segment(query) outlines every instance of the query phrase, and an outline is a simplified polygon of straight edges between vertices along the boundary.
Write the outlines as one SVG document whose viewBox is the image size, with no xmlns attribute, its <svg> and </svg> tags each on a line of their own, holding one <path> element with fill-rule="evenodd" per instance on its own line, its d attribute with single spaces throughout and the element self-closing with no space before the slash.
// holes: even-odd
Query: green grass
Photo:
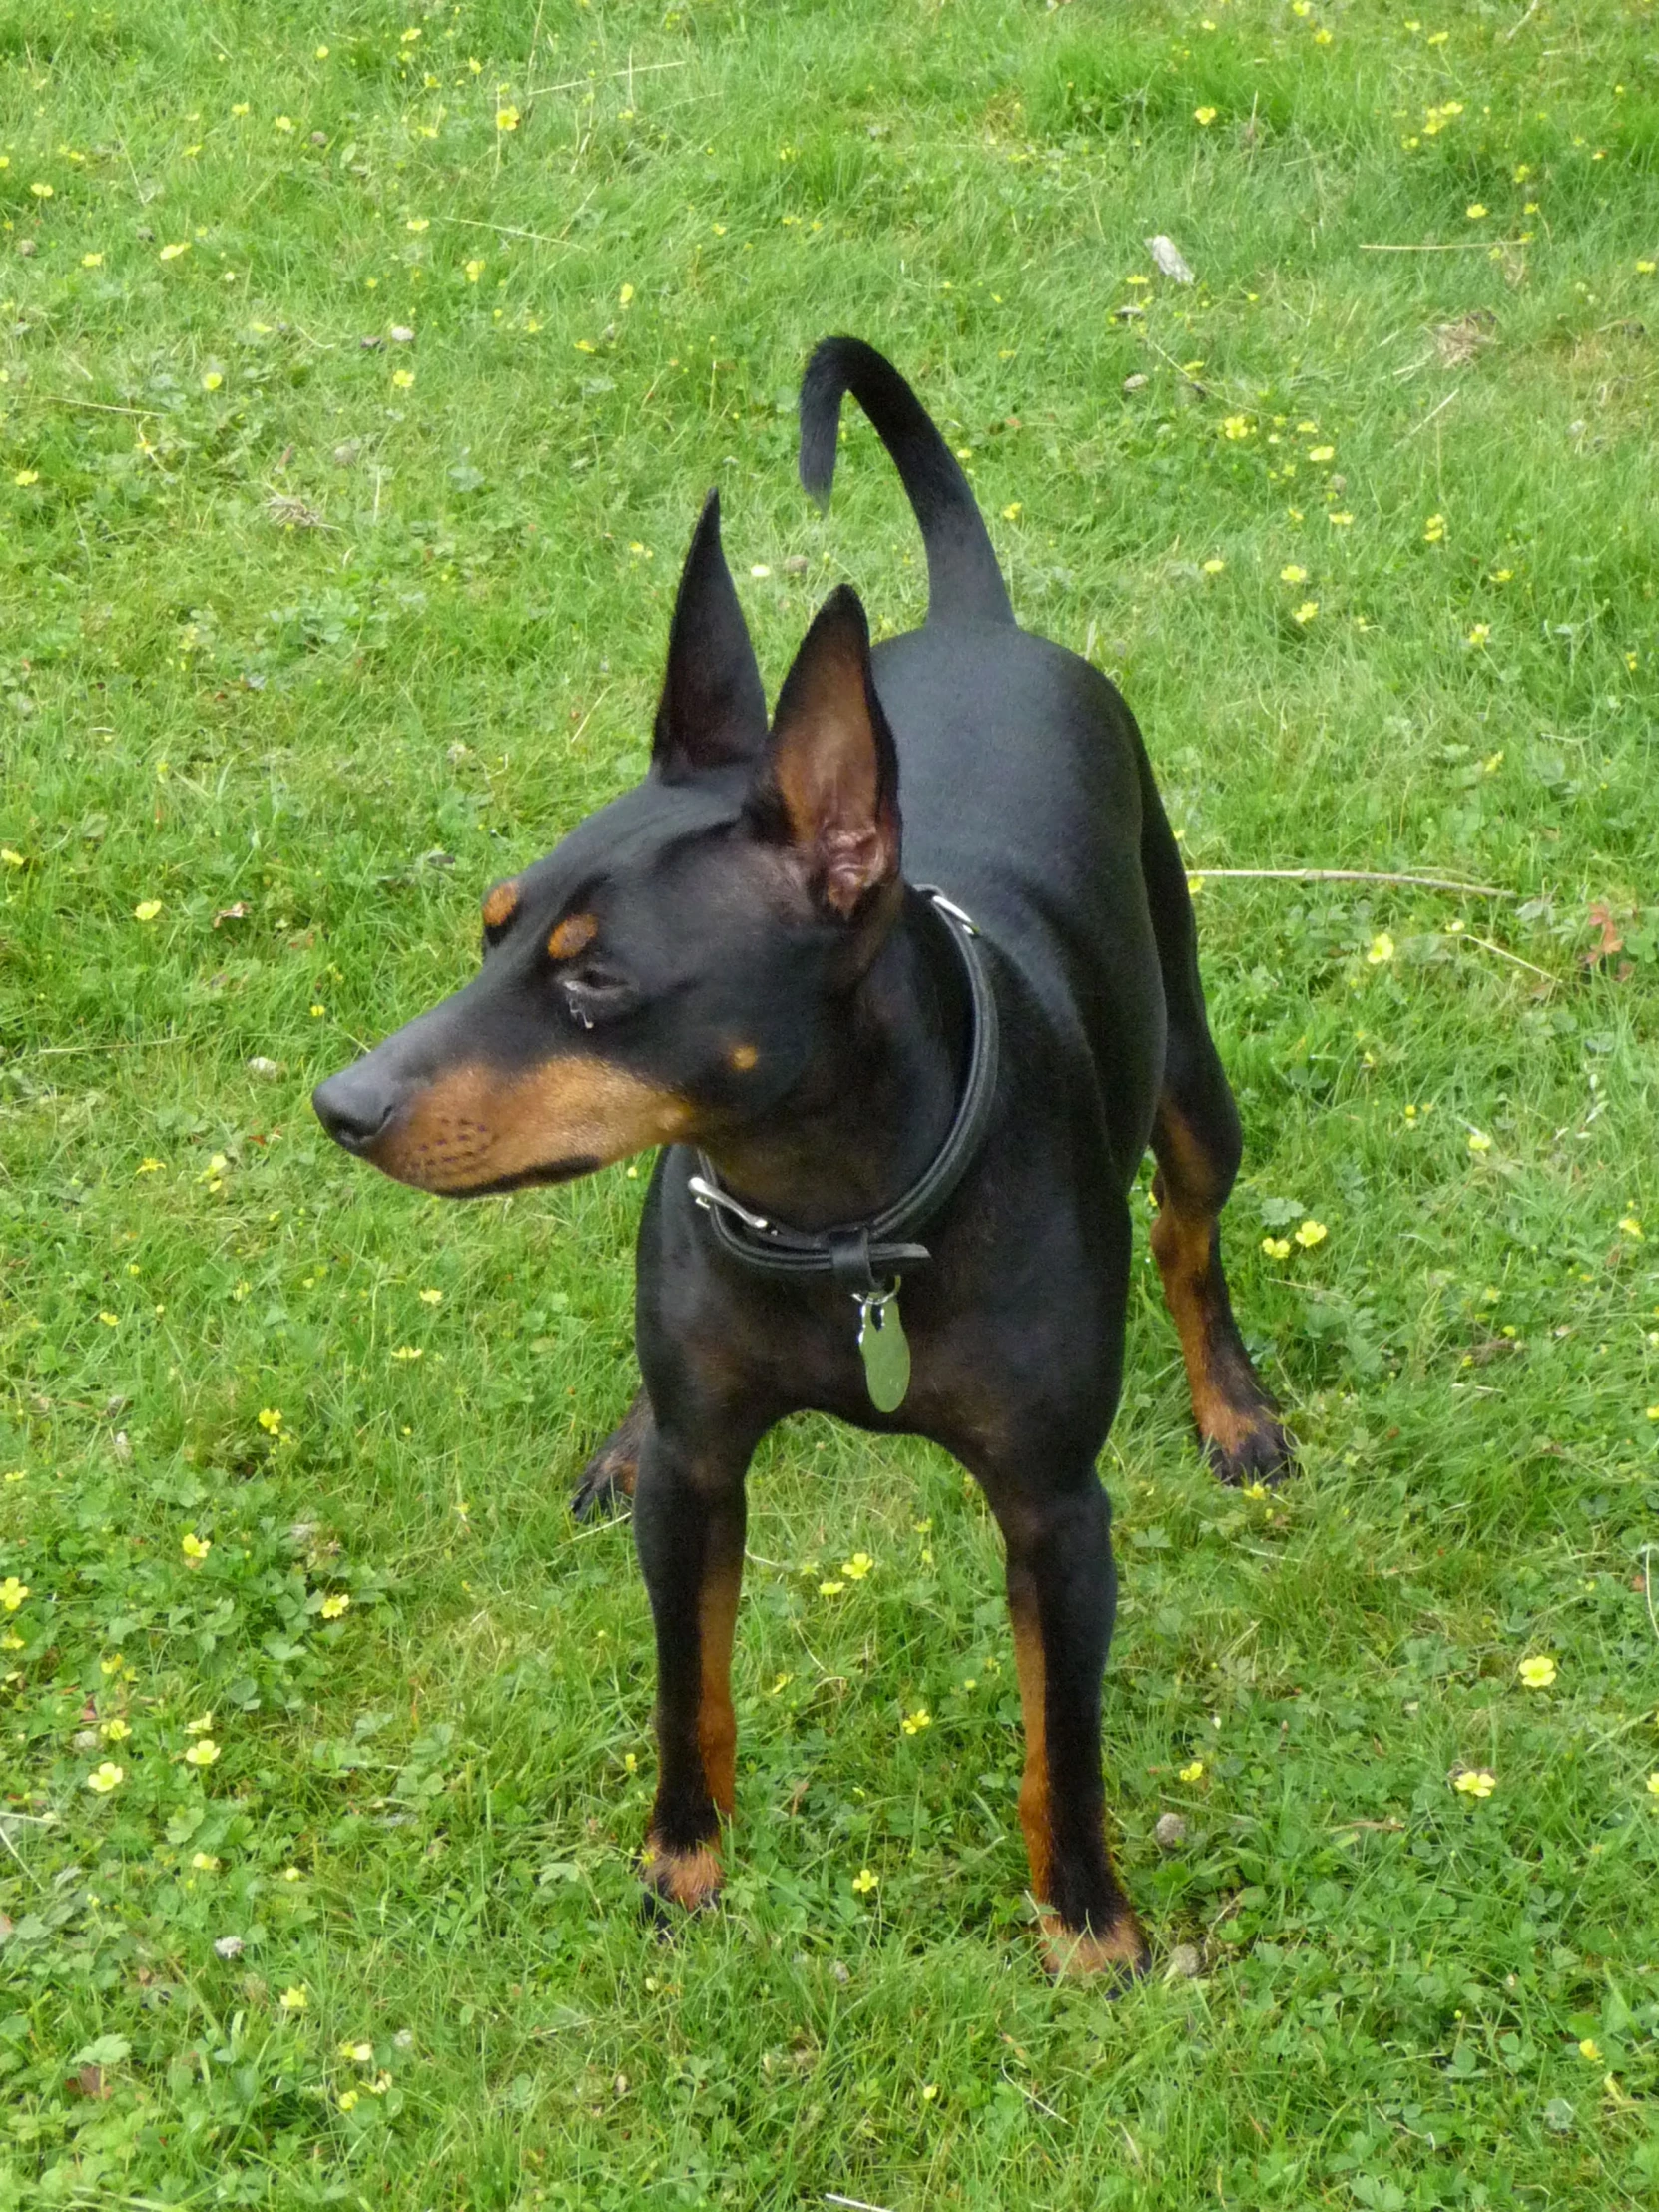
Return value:
<svg viewBox="0 0 1659 2212">
<path fill-rule="evenodd" d="M 831 2191 L 891 2208 L 1571 2207 L 1650 2204 L 1659 2178 L 1658 1638 L 1643 1582 L 1659 1489 L 1655 692 L 1659 78 L 1653 9 L 1598 0 L 1312 8 L 957 4 L 186 6 L 11 3 L 0 58 L 0 1567 L 29 1593 L 3 1614 L 0 2206 L 811 2206 Z M 793 393 L 810 343 L 840 328 L 889 349 L 970 457 L 1022 617 L 1112 671 L 1137 709 L 1194 870 L 1295 865 L 1455 875 L 1508 897 L 1208 877 L 1198 899 L 1212 1009 L 1248 1128 L 1228 1233 L 1238 1309 L 1303 1443 L 1301 1479 L 1271 1499 L 1219 1491 L 1191 1447 L 1177 1348 L 1140 1252 L 1125 1402 L 1107 1456 L 1124 1590 L 1106 1705 L 1109 1793 L 1160 1970 L 1121 2002 L 1040 1979 L 1013 1804 L 1021 1746 L 994 1528 L 948 1461 L 802 1420 L 761 1453 L 738 1656 L 739 1814 L 725 1908 L 663 1946 L 638 1925 L 631 1864 L 650 1794 L 648 1615 L 625 1528 L 574 1529 L 564 1505 L 585 1451 L 630 1395 L 631 1169 L 552 1195 L 450 1210 L 354 1169 L 311 1122 L 308 1085 L 469 971 L 479 894 L 641 770 L 678 558 L 710 482 L 772 684 L 830 582 L 850 577 L 882 630 L 916 619 L 924 571 L 897 484 L 860 421 L 825 521 L 794 485 Z M 1173 235 L 1200 281 L 1157 277 L 1144 240 Z M 876 1564 L 834 1600 L 817 1585 L 858 1547 Z M 217 1764 L 183 1761 L 206 1713 Z"/>
</svg>

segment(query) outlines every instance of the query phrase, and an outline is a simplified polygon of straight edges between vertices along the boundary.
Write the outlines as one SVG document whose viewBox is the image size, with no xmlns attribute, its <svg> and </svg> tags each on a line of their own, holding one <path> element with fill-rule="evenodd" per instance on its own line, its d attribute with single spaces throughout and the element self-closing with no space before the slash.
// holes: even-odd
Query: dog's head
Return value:
<svg viewBox="0 0 1659 2212">
<path fill-rule="evenodd" d="M 399 1181 L 449 1195 L 470 1197 L 573 1178 L 657 1144 L 705 1141 L 758 1120 L 789 1093 L 811 1062 L 821 1028 L 873 960 L 901 899 L 895 749 L 871 681 L 867 627 L 857 596 L 843 586 L 821 608 L 786 680 L 770 730 L 758 667 L 720 541 L 718 496 L 711 493 L 693 538 L 677 596 L 649 774 L 641 785 L 584 822 L 550 854 L 486 895 L 482 968 L 463 988 L 316 1088 L 312 1103 L 331 1136 Z"/>
</svg>

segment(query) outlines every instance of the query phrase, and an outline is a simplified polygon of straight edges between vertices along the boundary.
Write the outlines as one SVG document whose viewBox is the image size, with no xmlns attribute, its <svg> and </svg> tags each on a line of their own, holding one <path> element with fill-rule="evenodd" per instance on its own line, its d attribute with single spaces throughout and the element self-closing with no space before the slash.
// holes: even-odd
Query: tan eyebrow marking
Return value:
<svg viewBox="0 0 1659 2212">
<path fill-rule="evenodd" d="M 579 913 L 568 916 L 555 927 L 549 936 L 547 949 L 553 959 L 562 959 L 572 957 L 587 947 L 598 934 L 598 921 L 592 913 Z"/>
<path fill-rule="evenodd" d="M 757 1047 L 753 1043 L 741 1042 L 732 1047 L 728 1054 L 729 1065 L 736 1071 L 747 1072 L 756 1066 L 759 1056 Z"/>
<path fill-rule="evenodd" d="M 497 884 L 489 891 L 482 905 L 482 921 L 487 928 L 499 928 L 506 924 L 517 909 L 519 893 L 516 881 L 508 880 Z"/>
</svg>

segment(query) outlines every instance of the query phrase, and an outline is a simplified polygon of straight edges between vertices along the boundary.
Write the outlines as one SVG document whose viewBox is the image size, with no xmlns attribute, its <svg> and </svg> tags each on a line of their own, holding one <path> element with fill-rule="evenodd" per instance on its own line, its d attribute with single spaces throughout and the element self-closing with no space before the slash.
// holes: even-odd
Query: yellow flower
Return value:
<svg viewBox="0 0 1659 2212">
<path fill-rule="evenodd" d="M 231 111 L 234 118 L 246 117 L 250 111 L 250 105 L 247 101 L 233 104 Z"/>
<path fill-rule="evenodd" d="M 81 266 L 91 269 L 101 267 L 105 256 L 100 252 L 88 252 L 81 257 Z"/>
<path fill-rule="evenodd" d="M 1384 931 L 1375 936 L 1366 956 L 1369 964 L 1380 965 L 1392 960 L 1395 954 L 1395 945 L 1390 935 Z"/>
<path fill-rule="evenodd" d="M 173 242 L 163 246 L 159 254 L 159 260 L 165 263 L 178 259 L 190 250 L 190 241 Z"/>
<path fill-rule="evenodd" d="M 1290 1257 L 1291 1247 L 1289 1240 L 1268 1235 L 1261 1240 L 1261 1249 L 1267 1256 L 1277 1261 L 1282 1261 Z"/>
<path fill-rule="evenodd" d="M 1293 619 L 1299 624 L 1305 626 L 1315 618 L 1319 612 L 1320 604 L 1317 600 L 1306 600 L 1293 610 Z"/>
<path fill-rule="evenodd" d="M 337 2101 L 338 2109 L 342 2112 L 348 2113 L 355 2108 L 359 2101 L 359 2093 L 354 2089 L 346 2089 L 338 2094 Z"/>
<path fill-rule="evenodd" d="M 321 1617 L 325 1620 L 330 1621 L 340 1618 L 350 1607 L 351 1601 L 349 1594 L 339 1593 L 324 1598 L 320 1608 Z"/>
<path fill-rule="evenodd" d="M 1182 1783 L 1191 1784 L 1198 1782 L 1203 1776 L 1205 1771 L 1205 1762 L 1200 1757 L 1178 1771 L 1178 1778 Z"/>
<path fill-rule="evenodd" d="M 1335 448 L 1327 443 L 1310 449 L 1308 457 L 1312 462 L 1323 463 L 1331 461 L 1335 456 Z"/>
<path fill-rule="evenodd" d="M 186 1735 L 197 1736 L 204 1735 L 211 1731 L 214 1719 L 212 1711 L 185 1724 Z"/>
<path fill-rule="evenodd" d="M 185 1762 L 199 1768 L 206 1768 L 216 1763 L 221 1754 L 221 1748 L 213 1739 L 205 1737 L 193 1743 L 184 1754 Z"/>
<path fill-rule="evenodd" d="M 1659 267 L 1653 260 L 1639 259 L 1635 265 L 1636 273 L 1644 275 L 1653 275 Z"/>
<path fill-rule="evenodd" d="M 263 1407 L 257 1417 L 259 1426 L 269 1434 L 275 1435 L 280 1430 L 284 1416 L 279 1408 Z"/>
<path fill-rule="evenodd" d="M 434 1307 L 442 1303 L 444 1295 L 440 1289 L 432 1288 L 423 1288 L 418 1295 L 421 1302 Z"/>
<path fill-rule="evenodd" d="M 309 1007 L 309 1013 L 312 1019 L 325 1017 L 326 1007 L 320 1002 L 312 1002 Z"/>
<path fill-rule="evenodd" d="M 146 1156 L 140 1163 L 136 1171 L 138 1175 L 148 1175 L 161 1171 L 165 1164 L 159 1159 L 152 1156 Z"/>
<path fill-rule="evenodd" d="M 423 1349 L 408 1345 L 404 1345 L 392 1351 L 391 1358 L 398 1361 L 417 1361 L 423 1357 Z"/>
<path fill-rule="evenodd" d="M 1497 1777 L 1488 1769 L 1465 1770 L 1459 1772 L 1454 1778 L 1453 1787 L 1458 1793 L 1480 1799 L 1488 1798 L 1494 1791 Z"/>
<path fill-rule="evenodd" d="M 1521 1660 L 1517 1670 L 1518 1679 L 1524 1686 L 1534 1689 L 1546 1688 L 1554 1683 L 1557 1677 L 1557 1667 L 1554 1658 L 1548 1655 L 1538 1655 Z"/>
<path fill-rule="evenodd" d="M 133 910 L 135 919 L 146 924 L 154 921 L 163 910 L 163 902 L 158 899 L 147 899 L 140 902 Z"/>
<path fill-rule="evenodd" d="M 852 1887 L 859 1895 L 868 1895 L 878 1887 L 878 1877 L 865 1865 L 852 1880 Z"/>
<path fill-rule="evenodd" d="M 1322 26 L 1313 33 L 1314 44 L 1327 45 L 1332 44 L 1334 35 L 1328 27 Z"/>
<path fill-rule="evenodd" d="M 186 1531 L 181 1538 L 181 1548 L 187 1561 L 193 1565 L 199 1565 L 208 1555 L 212 1547 L 212 1539 L 202 1539 L 192 1531 Z"/>
<path fill-rule="evenodd" d="M 280 133 L 291 133 L 294 128 L 293 120 L 284 114 L 279 114 L 274 120 L 274 128 Z"/>
<path fill-rule="evenodd" d="M 826 1597 L 834 1597 L 843 1593 L 845 1586 L 843 1582 L 836 1580 L 829 1580 L 819 1583 L 819 1594 Z"/>
<path fill-rule="evenodd" d="M 907 1735 L 914 1735 L 931 1726 L 931 1717 L 925 1707 L 918 1707 L 914 1712 L 901 1718 L 901 1729 Z"/>
<path fill-rule="evenodd" d="M 341 2059 L 363 2064 L 371 2062 L 373 2054 L 372 2044 L 366 2041 L 355 2042 L 345 2041 L 338 2046 L 338 2055 Z"/>
<path fill-rule="evenodd" d="M 221 388 L 224 379 L 221 371 L 211 370 L 203 374 L 201 381 L 203 389 L 209 392 L 214 392 Z"/>
<path fill-rule="evenodd" d="M 789 1672 L 781 1671 L 776 1677 L 769 1690 L 769 1695 L 778 1695 L 794 1677 Z"/>
<path fill-rule="evenodd" d="M 8 846 L 0 846 L 0 862 L 12 869 L 20 869 L 26 865 L 25 855 Z"/>
<path fill-rule="evenodd" d="M 1216 575 L 1222 573 L 1225 569 L 1226 564 L 1224 560 L 1218 557 L 1212 557 L 1202 564 L 1202 573 L 1209 575 Z"/>
<path fill-rule="evenodd" d="M 44 200 L 54 197 L 54 188 L 50 183 L 42 181 L 32 182 L 29 189 L 32 195 L 39 199 Z"/>
<path fill-rule="evenodd" d="M 842 1573 L 852 1580 L 861 1580 L 870 1572 L 874 1562 L 870 1555 L 860 1550 L 856 1552 L 842 1564 Z"/>
<path fill-rule="evenodd" d="M 406 389 L 411 388 L 415 380 L 414 372 L 406 368 L 398 368 L 393 372 L 391 380 L 394 387 L 400 389 Z"/>
<path fill-rule="evenodd" d="M 1328 1231 L 1327 1226 L 1312 1217 L 1304 1220 L 1295 1232 L 1295 1242 L 1305 1250 L 1311 1250 L 1327 1239 Z"/>
<path fill-rule="evenodd" d="M 304 1985 L 292 1985 L 282 1991 L 278 2001 L 281 2008 L 285 2011 L 296 2013 L 307 2009 L 308 1995 Z"/>
<path fill-rule="evenodd" d="M 100 1734 L 107 1742 L 120 1742 L 126 1740 L 131 1734 L 130 1726 L 125 1720 L 117 1717 L 101 1724 Z"/>
<path fill-rule="evenodd" d="M 125 1779 L 123 1767 L 113 1762 L 104 1761 L 87 1776 L 85 1786 L 99 1795 L 108 1794 L 118 1788 Z"/>
<path fill-rule="evenodd" d="M 1632 1214 L 1620 1218 L 1617 1225 L 1621 1232 L 1636 1242 L 1644 1242 L 1644 1233 L 1641 1222 Z"/>
<path fill-rule="evenodd" d="M 1579 2055 L 1588 2062 L 1601 2063 L 1602 2053 L 1596 2041 L 1589 2036 L 1579 2040 L 1577 2047 Z"/>
<path fill-rule="evenodd" d="M 1208 127 L 1215 119 L 1217 111 L 1213 106 L 1200 106 L 1194 110 L 1194 120 L 1204 127 Z"/>
<path fill-rule="evenodd" d="M 510 132 L 517 129 L 520 119 L 519 112 L 515 105 L 507 104 L 498 108 L 496 115 L 496 126 L 499 132 Z"/>
<path fill-rule="evenodd" d="M 1646 1786 L 1648 1793 L 1659 1798 L 1659 1773 L 1654 1773 L 1649 1775 Z"/>
<path fill-rule="evenodd" d="M 635 295 L 635 289 L 631 283 L 626 282 L 621 285 L 618 296 L 619 304 L 625 308 L 630 305 Z"/>
<path fill-rule="evenodd" d="M 465 274 L 469 283 L 477 283 L 487 265 L 483 259 L 471 259 L 465 265 Z"/>
<path fill-rule="evenodd" d="M 24 1584 L 14 1575 L 8 1575 L 0 1585 L 0 1606 L 9 1613 L 15 1613 L 30 1594 L 30 1586 Z"/>
<path fill-rule="evenodd" d="M 1437 513 L 1430 516 L 1425 523 L 1423 533 L 1424 541 L 1430 543 L 1441 543 L 1445 535 L 1445 520 L 1443 515 Z"/>
<path fill-rule="evenodd" d="M 1012 521 L 1017 520 L 1023 510 L 1021 501 L 1012 501 L 1001 510 L 1003 518 Z"/>
<path fill-rule="evenodd" d="M 1280 571 L 1280 581 L 1293 585 L 1304 583 L 1307 579 L 1307 571 L 1302 566 L 1295 564 L 1288 564 Z"/>
<path fill-rule="evenodd" d="M 111 1328 L 120 1327 L 120 1317 L 108 1311 L 101 1311 L 98 1317 L 102 1324 Z"/>
<path fill-rule="evenodd" d="M 198 1851 L 192 1856 L 191 1865 L 195 1871 L 203 1873 L 214 1873 L 219 1871 L 222 1862 L 217 1856 L 203 1851 Z"/>
<path fill-rule="evenodd" d="M 1468 1135 L 1467 1146 L 1470 1154 L 1481 1155 L 1491 1150 L 1493 1140 L 1489 1135 L 1477 1129 L 1471 1129 Z"/>
<path fill-rule="evenodd" d="M 1466 642 L 1473 647 L 1483 645 L 1488 641 L 1490 633 L 1489 625 L 1482 623 L 1475 623 L 1467 635 Z"/>
<path fill-rule="evenodd" d="M 1233 441 L 1243 440 L 1252 434 L 1252 426 L 1248 418 L 1242 415 L 1233 415 L 1225 418 L 1222 425 L 1224 436 Z"/>
<path fill-rule="evenodd" d="M 1468 204 L 1465 211 L 1467 219 L 1473 221 L 1482 220 L 1487 216 L 1488 210 L 1483 204 L 1477 202 Z"/>
</svg>

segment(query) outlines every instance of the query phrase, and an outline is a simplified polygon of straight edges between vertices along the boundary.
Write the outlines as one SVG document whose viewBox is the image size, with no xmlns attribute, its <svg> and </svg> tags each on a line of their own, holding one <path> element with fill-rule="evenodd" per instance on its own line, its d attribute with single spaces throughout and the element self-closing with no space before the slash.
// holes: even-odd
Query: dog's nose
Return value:
<svg viewBox="0 0 1659 2212">
<path fill-rule="evenodd" d="M 313 1109 L 330 1136 L 348 1152 L 361 1153 L 384 1128 L 394 1110 L 395 1098 L 383 1078 L 360 1062 L 323 1081 L 312 1093 Z"/>
</svg>

